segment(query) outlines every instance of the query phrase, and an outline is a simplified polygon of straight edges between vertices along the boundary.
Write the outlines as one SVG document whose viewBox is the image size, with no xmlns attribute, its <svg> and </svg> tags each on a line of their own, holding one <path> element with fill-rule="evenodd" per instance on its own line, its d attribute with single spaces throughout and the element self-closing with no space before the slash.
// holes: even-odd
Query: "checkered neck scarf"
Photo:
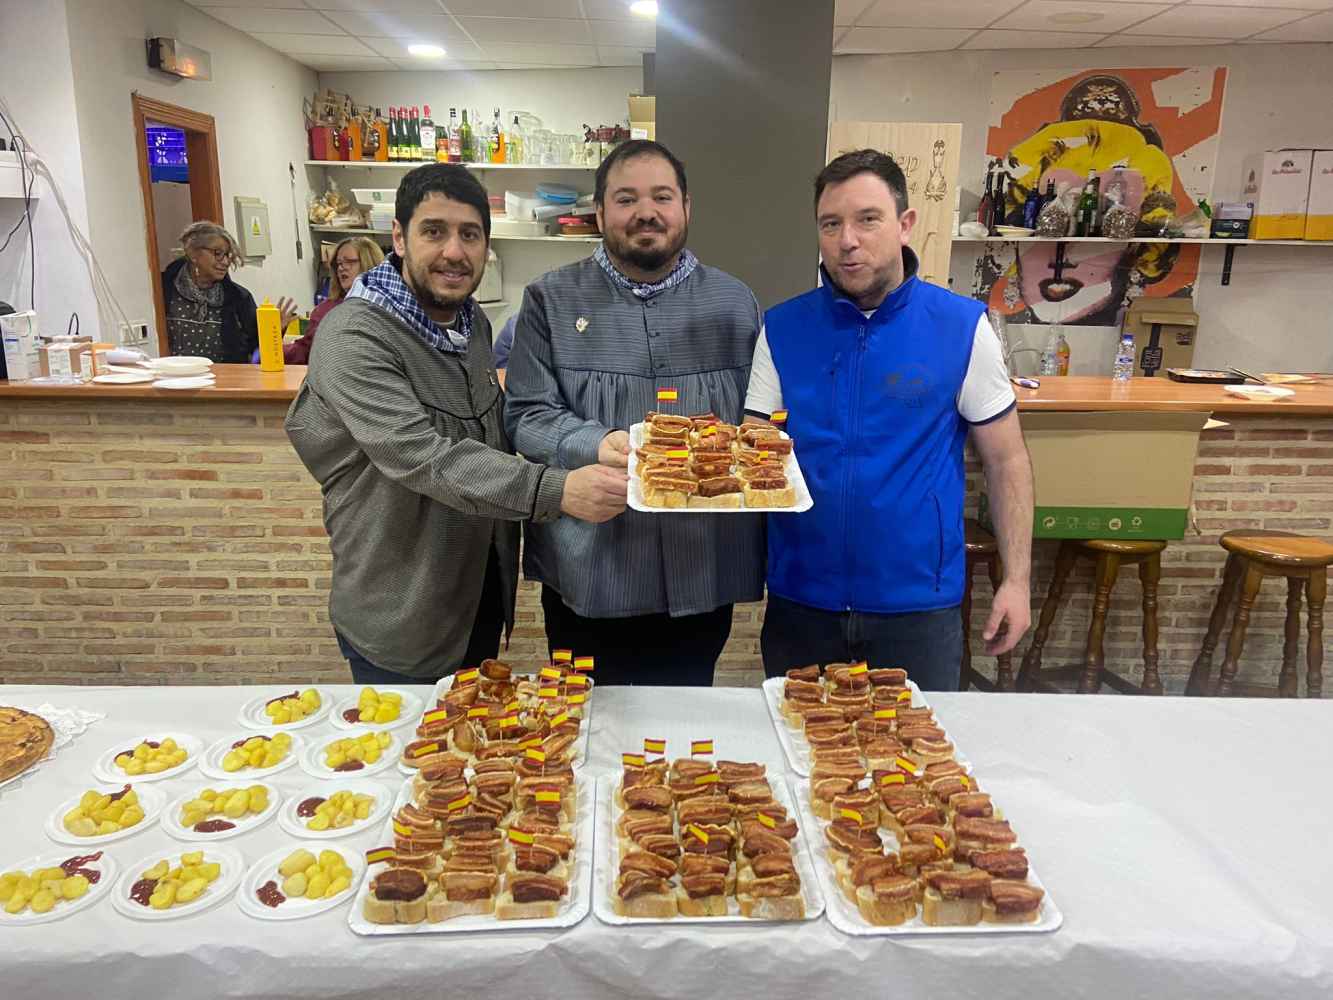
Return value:
<svg viewBox="0 0 1333 1000">
<path fill-rule="evenodd" d="M 428 316 L 401 276 L 402 258 L 392 251 L 382 263 L 358 276 L 346 297 L 364 299 L 396 316 L 406 323 L 415 334 L 439 351 L 461 353 L 466 351 L 472 333 L 474 301 L 470 296 L 459 310 L 456 330 L 442 328 Z"/>
<path fill-rule="evenodd" d="M 615 284 L 629 291 L 638 298 L 649 299 L 664 291 L 674 288 L 690 276 L 698 264 L 698 259 L 687 249 L 683 249 L 675 265 L 669 274 L 658 282 L 650 283 L 637 282 L 621 273 L 610 260 L 603 245 L 599 245 L 593 255 L 596 261 Z"/>
</svg>

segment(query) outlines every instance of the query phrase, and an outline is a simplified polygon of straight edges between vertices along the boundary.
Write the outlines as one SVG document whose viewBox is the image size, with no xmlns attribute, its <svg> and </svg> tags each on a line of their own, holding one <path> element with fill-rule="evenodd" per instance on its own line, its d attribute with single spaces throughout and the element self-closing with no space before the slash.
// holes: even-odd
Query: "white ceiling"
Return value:
<svg viewBox="0 0 1333 1000">
<path fill-rule="evenodd" d="M 655 48 L 653 22 L 630 13 L 628 0 L 186 0 L 200 10 L 317 70 L 509 69 L 639 65 L 641 53 Z M 895 53 L 968 49 L 1071 48 L 1284 42 L 1333 42 L 1333 0 L 894 0 L 835 0 L 834 54 Z M 441 45 L 448 53 L 436 61 L 410 56 L 406 46 L 417 42 Z M 772 0 L 776 14 L 790 0 Z M 671 0 L 660 0 L 665 12 Z"/>
</svg>

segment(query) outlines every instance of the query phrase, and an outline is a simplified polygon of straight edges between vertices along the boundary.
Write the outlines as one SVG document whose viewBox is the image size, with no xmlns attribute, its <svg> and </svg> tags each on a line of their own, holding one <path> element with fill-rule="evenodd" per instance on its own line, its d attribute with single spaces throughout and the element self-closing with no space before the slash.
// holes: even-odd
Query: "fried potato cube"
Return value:
<svg viewBox="0 0 1333 1000">
<path fill-rule="evenodd" d="M 282 886 L 282 890 L 284 894 L 290 897 L 305 897 L 308 881 L 304 873 L 298 872 L 285 878 Z"/>
<path fill-rule="evenodd" d="M 82 875 L 74 875 L 64 879 L 61 884 L 61 894 L 65 900 L 75 900 L 88 892 L 90 885 L 88 879 Z"/>
<path fill-rule="evenodd" d="M 288 856 L 279 866 L 279 873 L 285 877 L 293 875 L 304 871 L 318 861 L 310 851 L 303 849 L 299 849 Z"/>
</svg>

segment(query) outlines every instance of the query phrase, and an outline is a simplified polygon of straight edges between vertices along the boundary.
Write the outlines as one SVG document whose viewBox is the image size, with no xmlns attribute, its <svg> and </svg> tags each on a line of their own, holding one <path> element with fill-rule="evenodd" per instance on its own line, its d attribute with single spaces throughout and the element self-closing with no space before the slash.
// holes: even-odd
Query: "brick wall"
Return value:
<svg viewBox="0 0 1333 1000">
<path fill-rule="evenodd" d="M 285 405 L 257 403 L 20 401 L 0 399 L 0 682 L 119 683 L 278 683 L 300 679 L 349 680 L 325 613 L 331 559 L 321 521 L 318 489 L 300 465 L 281 428 Z M 1165 554 L 1160 600 L 1162 668 L 1169 690 L 1180 690 L 1207 623 L 1224 555 L 1215 538 L 1229 527 L 1268 527 L 1328 535 L 1333 514 L 1333 417 L 1298 428 L 1292 420 L 1243 419 L 1205 435 L 1196 470 L 1196 506 L 1200 535 L 1172 544 Z M 1285 588 L 1268 582 L 1254 610 L 1241 679 L 1271 680 L 1280 656 Z M 757 684 L 761 678 L 758 643 L 764 605 L 741 605 L 717 674 L 718 684 Z M 1046 651 L 1047 666 L 1077 661 L 1091 607 L 1090 569 L 1080 566 Z M 1130 573 L 1117 586 L 1107 638 L 1108 665 L 1138 674 L 1138 579 Z M 544 636 L 536 586 L 524 583 L 509 660 L 527 667 L 545 656 Z M 1046 591 L 1055 542 L 1035 545 L 1034 616 Z M 990 600 L 989 583 L 977 576 L 972 634 L 979 635 Z M 980 471 L 970 465 L 972 492 Z"/>
</svg>

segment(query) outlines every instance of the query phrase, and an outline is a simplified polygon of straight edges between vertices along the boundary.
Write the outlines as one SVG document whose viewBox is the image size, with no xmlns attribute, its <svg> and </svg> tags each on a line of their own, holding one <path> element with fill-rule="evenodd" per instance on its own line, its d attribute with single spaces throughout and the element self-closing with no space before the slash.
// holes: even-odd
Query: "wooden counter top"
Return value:
<svg viewBox="0 0 1333 1000">
<path fill-rule="evenodd" d="M 1033 390 L 1015 387 L 1020 411 L 1209 411 L 1218 414 L 1333 416 L 1333 376 L 1323 375 L 1316 384 L 1291 385 L 1294 395 L 1278 401 L 1253 401 L 1226 392 L 1222 386 L 1180 383 L 1164 378 L 1135 378 L 1126 383 L 1118 383 L 1107 377 L 1073 376 L 1058 377 L 1040 376 L 1040 389 Z"/>
<path fill-rule="evenodd" d="M 110 385 L 87 383 L 77 386 L 53 386 L 0 380 L 0 399 L 13 397 L 74 400 L 83 401 L 93 398 L 110 400 L 119 399 L 201 402 L 267 401 L 288 402 L 294 398 L 304 379 L 307 370 L 306 366 L 288 365 L 283 371 L 274 373 L 261 372 L 256 365 L 234 364 L 217 364 L 212 367 L 216 380 L 215 387 L 193 390 L 170 390 L 154 388 L 151 382 L 122 385 Z"/>
<path fill-rule="evenodd" d="M 1333 416 L 1333 376 L 1324 375 L 1316 385 L 1293 385 L 1294 395 L 1282 401 L 1252 401 L 1226 393 L 1221 386 L 1178 383 L 1165 379 L 1135 378 L 1126 385 L 1101 376 L 1041 377 L 1041 387 L 1035 391 L 1016 387 L 1020 411 L 1211 411 L 1218 414 Z M 215 365 L 216 384 L 213 388 L 181 391 L 156 389 L 149 383 L 117 385 L 46 386 L 0 380 L 0 399 L 15 397 L 82 400 L 92 398 L 208 402 L 253 400 L 283 402 L 293 400 L 305 377 L 306 366 L 289 366 L 281 373 L 262 373 L 255 365 Z"/>
</svg>

